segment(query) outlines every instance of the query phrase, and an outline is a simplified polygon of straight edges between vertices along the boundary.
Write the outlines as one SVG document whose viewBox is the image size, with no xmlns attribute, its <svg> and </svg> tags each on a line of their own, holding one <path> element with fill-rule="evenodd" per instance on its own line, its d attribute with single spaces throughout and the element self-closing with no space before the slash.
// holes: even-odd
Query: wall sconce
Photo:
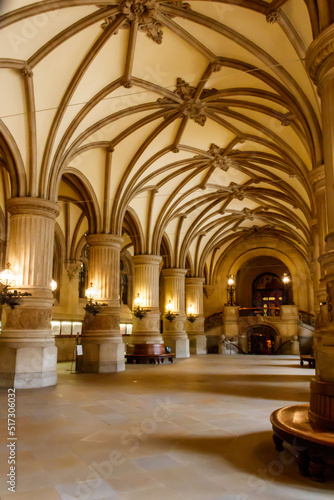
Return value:
<svg viewBox="0 0 334 500">
<path fill-rule="evenodd" d="M 230 306 L 234 306 L 235 304 L 234 296 L 235 288 L 235 277 L 234 275 L 230 275 L 226 277 L 228 278 L 227 282 L 227 285 L 228 301 L 226 305 Z"/>
<path fill-rule="evenodd" d="M 26 292 L 24 293 L 18 292 L 17 290 L 9 291 L 7 290 L 14 285 L 16 281 L 16 275 L 10 270 L 11 264 L 7 263 L 6 269 L 0 273 L 0 282 L 2 285 L 2 289 L 0 297 L 0 305 L 8 304 L 12 310 L 15 306 L 20 305 L 20 301 L 21 297 L 26 296 L 31 296 L 31 293 Z"/>
<path fill-rule="evenodd" d="M 187 318 L 192 324 L 196 319 L 194 307 L 192 304 L 190 304 L 187 310 Z"/>
<path fill-rule="evenodd" d="M 84 308 L 87 312 L 94 315 L 94 316 L 100 312 L 101 312 L 103 306 L 108 304 L 100 304 L 95 300 L 97 296 L 97 291 L 94 287 L 92 282 L 90 282 L 90 284 L 89 288 L 85 290 L 85 295 L 88 301 L 85 307 Z"/>
<path fill-rule="evenodd" d="M 52 278 L 50 285 L 51 291 L 54 292 L 57 288 L 57 282 L 53 279 Z"/>
<path fill-rule="evenodd" d="M 141 296 L 139 292 L 137 295 L 137 296 L 134 301 L 134 307 L 133 312 L 134 316 L 140 319 L 141 319 L 146 316 L 146 312 L 143 308 L 143 301 Z"/>
<path fill-rule="evenodd" d="M 174 307 L 170 299 L 169 302 L 166 306 L 166 309 L 165 318 L 169 320 L 169 321 L 173 321 L 175 319 L 176 315 L 176 313 L 174 313 Z"/>
<path fill-rule="evenodd" d="M 289 303 L 289 288 L 291 280 L 290 275 L 289 277 L 288 273 L 284 273 L 282 278 L 283 286 L 283 296 L 282 305 L 288 305 Z"/>
</svg>

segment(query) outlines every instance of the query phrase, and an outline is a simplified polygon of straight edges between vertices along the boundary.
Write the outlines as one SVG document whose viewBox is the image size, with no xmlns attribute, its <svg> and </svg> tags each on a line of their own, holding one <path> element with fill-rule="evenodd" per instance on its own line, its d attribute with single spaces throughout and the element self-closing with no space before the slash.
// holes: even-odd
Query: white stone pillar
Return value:
<svg viewBox="0 0 334 500">
<path fill-rule="evenodd" d="M 134 300 L 139 292 L 143 302 L 143 307 L 147 314 L 143 318 L 133 317 L 133 326 L 131 340 L 131 344 L 163 344 L 163 340 L 160 329 L 159 294 L 159 276 L 161 257 L 156 255 L 137 255 L 133 257 L 134 271 L 133 298 Z"/>
<path fill-rule="evenodd" d="M 53 302 L 53 297 L 50 286 L 52 274 L 55 220 L 59 213 L 58 204 L 50 201 L 34 198 L 14 198 L 7 201 L 7 209 L 10 214 L 10 225 L 8 259 L 11 264 L 11 269 L 18 277 L 14 288 L 23 293 L 27 292 L 33 295 L 21 298 L 21 304 L 12 309 L 5 308 L 5 317 L 3 329 L 0 339 L 0 385 L 5 387 L 26 388 L 34 388 L 55 385 L 57 381 L 56 367 L 57 363 L 57 352 L 51 327 L 51 313 Z"/>
<path fill-rule="evenodd" d="M 161 272 L 164 278 L 164 291 L 165 307 L 171 301 L 176 315 L 175 319 L 171 321 L 164 317 L 163 321 L 164 329 L 163 327 L 164 334 L 163 334 L 165 345 L 171 348 L 174 353 L 176 358 L 184 358 L 189 357 L 189 340 L 185 328 L 186 319 L 185 308 L 185 276 L 188 270 L 177 268 L 172 268 L 170 269 L 165 269 Z"/>
<path fill-rule="evenodd" d="M 187 319 L 186 324 L 186 330 L 189 338 L 190 348 L 190 354 L 207 354 L 207 339 L 204 330 L 203 300 L 203 290 L 204 278 L 198 277 L 190 277 L 185 279 L 186 287 L 186 313 L 188 317 L 188 308 L 192 305 L 196 319 L 196 320 L 192 322 Z"/>
<path fill-rule="evenodd" d="M 86 237 L 89 248 L 89 282 L 93 282 L 98 294 L 96 301 L 107 305 L 102 307 L 102 311 L 94 315 L 90 312 L 86 312 L 83 324 L 82 344 L 83 348 L 83 357 L 82 372 L 117 372 L 125 369 L 124 354 L 124 346 L 120 331 L 120 309 L 119 294 L 120 264 L 120 251 L 123 238 L 115 235 L 107 234 L 93 234 Z"/>
<path fill-rule="evenodd" d="M 324 162 L 325 174 L 326 198 L 328 232 L 326 238 L 325 254 L 320 256 L 319 260 L 325 272 L 324 281 L 326 285 L 327 297 L 328 324 L 318 330 L 318 341 L 316 345 L 316 379 L 312 381 L 311 386 L 310 419 L 324 428 L 334 430 L 334 97 L 334 23 L 324 29 L 320 34 L 311 44 L 306 55 L 306 66 L 312 79 L 317 86 L 321 101 Z"/>
</svg>

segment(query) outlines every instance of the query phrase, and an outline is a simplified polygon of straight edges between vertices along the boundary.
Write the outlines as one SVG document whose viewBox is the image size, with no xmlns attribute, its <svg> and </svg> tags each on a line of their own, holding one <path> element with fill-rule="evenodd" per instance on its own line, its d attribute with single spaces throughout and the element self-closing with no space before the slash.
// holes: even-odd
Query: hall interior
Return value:
<svg viewBox="0 0 334 500">
<path fill-rule="evenodd" d="M 314 425 L 334 435 L 334 4 L 333 0 L 98 0 L 5 0 L 0 3 L 0 293 L 1 322 L 0 345 L 0 388 L 18 390 L 21 401 L 57 395 L 66 374 L 58 371 L 61 363 L 74 363 L 78 373 L 65 379 L 84 396 L 110 381 L 130 380 L 131 374 L 152 373 L 152 386 L 162 373 L 177 373 L 182 381 L 185 367 L 203 366 L 203 370 L 240 370 L 245 376 L 255 363 L 270 370 L 276 367 L 287 392 L 296 372 L 308 384 L 313 373 L 309 394 L 301 402 L 310 405 L 308 413 L 308 440 L 315 439 Z M 316 371 L 299 368 L 299 356 L 309 356 Z M 269 429 L 269 412 L 279 404 L 276 399 L 261 423 Z M 252 388 L 249 406 L 260 403 Z M 298 394 L 290 401 L 299 402 Z"/>
</svg>

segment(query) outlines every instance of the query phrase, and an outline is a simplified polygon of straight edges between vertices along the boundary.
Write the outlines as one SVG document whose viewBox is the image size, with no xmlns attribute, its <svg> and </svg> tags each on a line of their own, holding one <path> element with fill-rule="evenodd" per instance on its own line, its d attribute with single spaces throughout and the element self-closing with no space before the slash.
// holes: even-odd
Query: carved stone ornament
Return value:
<svg viewBox="0 0 334 500">
<path fill-rule="evenodd" d="M 65 262 L 65 268 L 67 272 L 70 282 L 77 273 L 78 275 L 81 265 L 81 261 L 73 260 L 68 260 L 66 261 Z"/>
<path fill-rule="evenodd" d="M 327 297 L 327 301 L 328 319 L 329 323 L 333 322 L 334 318 L 333 303 L 334 305 L 334 281 L 328 281 L 326 285 Z"/>
<path fill-rule="evenodd" d="M 103 312 L 94 316 L 90 314 L 86 314 L 85 317 L 83 327 L 84 331 L 114 331 L 119 330 L 120 326 L 120 317 L 119 313 L 110 313 L 104 314 Z"/>
<path fill-rule="evenodd" d="M 137 333 L 135 332 L 142 333 L 140 332 L 154 333 L 159 332 L 159 317 L 146 316 L 145 318 L 141 319 L 134 318 L 133 329 L 133 333 Z"/>
<path fill-rule="evenodd" d="M 228 187 L 228 189 L 234 198 L 241 200 L 245 199 L 244 198 L 244 194 L 243 187 L 233 182 L 232 181 Z"/>
<path fill-rule="evenodd" d="M 187 116 L 194 121 L 202 126 L 204 126 L 207 118 L 205 114 L 205 109 L 206 103 L 201 100 L 217 93 L 219 91 L 216 89 L 204 89 L 201 94 L 200 99 L 195 100 L 194 97 L 196 91 L 196 87 L 191 86 L 181 78 L 179 77 L 176 82 L 176 88 L 174 93 L 182 98 L 183 102 L 180 106 L 182 112 L 184 116 Z M 176 103 L 172 99 L 164 97 L 166 98 L 159 98 L 156 102 L 165 102 Z"/>
<path fill-rule="evenodd" d="M 154 0 L 123 0 L 120 6 L 122 14 L 126 16 L 126 22 L 121 26 L 124 28 L 128 28 L 132 22 L 136 21 L 138 24 L 138 30 L 146 33 L 148 37 L 157 43 L 161 45 L 163 35 L 162 24 L 153 18 L 158 9 L 159 3 Z M 106 29 L 116 18 L 117 14 L 107 18 L 101 26 L 102 29 Z"/>
<path fill-rule="evenodd" d="M 208 153 L 210 153 L 213 157 L 212 162 L 211 160 L 210 164 L 212 167 L 217 168 L 226 172 L 230 167 L 231 165 L 231 160 L 227 157 L 225 155 L 225 149 L 219 147 L 215 144 L 213 142 L 210 146 Z"/>
<path fill-rule="evenodd" d="M 21 307 L 8 311 L 7 318 L 5 326 L 6 330 L 51 330 L 51 309 L 38 309 Z"/>
<path fill-rule="evenodd" d="M 204 292 L 207 298 L 208 298 L 209 300 L 212 295 L 215 289 L 215 286 L 213 285 L 204 285 L 203 290 L 204 288 Z"/>
<path fill-rule="evenodd" d="M 270 13 L 266 16 L 266 21 L 271 24 L 273 24 L 279 21 L 280 19 L 280 13 L 278 11 L 274 11 Z"/>
</svg>

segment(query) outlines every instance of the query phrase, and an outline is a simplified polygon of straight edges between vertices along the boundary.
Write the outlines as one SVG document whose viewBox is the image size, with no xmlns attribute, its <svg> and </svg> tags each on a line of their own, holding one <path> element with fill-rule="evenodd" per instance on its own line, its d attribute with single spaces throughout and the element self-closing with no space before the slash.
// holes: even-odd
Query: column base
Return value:
<svg viewBox="0 0 334 500">
<path fill-rule="evenodd" d="M 125 370 L 125 364 L 124 353 L 125 347 L 121 338 L 117 339 L 112 339 L 98 338 L 95 336 L 87 337 L 82 339 L 83 352 L 82 359 L 78 364 L 78 371 L 85 373 L 111 373 Z"/>
<path fill-rule="evenodd" d="M 189 341 L 188 337 L 181 337 L 175 336 L 165 335 L 163 336 L 164 342 L 166 347 L 170 347 L 173 354 L 174 353 L 175 354 L 175 358 L 186 358 L 190 356 L 189 347 Z"/>
<path fill-rule="evenodd" d="M 57 348 L 54 346 L 11 347 L 2 345 L 0 349 L 0 387 L 23 389 L 38 388 L 46 387 L 56 385 L 57 381 Z"/>
<path fill-rule="evenodd" d="M 206 335 L 192 334 L 188 334 L 189 340 L 190 354 L 193 354 L 197 355 L 202 354 L 207 354 L 207 340 Z"/>
</svg>

